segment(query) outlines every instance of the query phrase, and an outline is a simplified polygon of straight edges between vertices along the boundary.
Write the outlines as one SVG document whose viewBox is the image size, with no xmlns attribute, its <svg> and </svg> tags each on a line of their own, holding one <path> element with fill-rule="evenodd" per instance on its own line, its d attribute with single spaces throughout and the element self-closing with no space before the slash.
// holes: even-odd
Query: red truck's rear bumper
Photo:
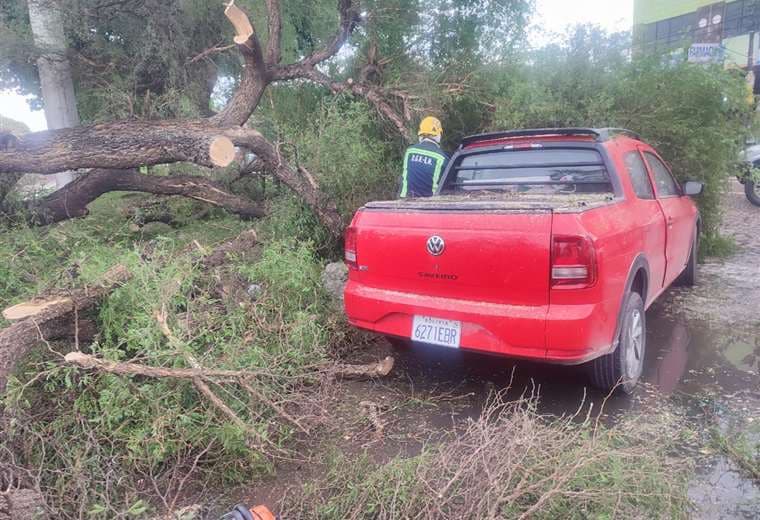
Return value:
<svg viewBox="0 0 760 520">
<path fill-rule="evenodd" d="M 577 305 L 521 306 L 424 296 L 369 287 L 355 281 L 349 281 L 345 290 L 345 308 L 350 323 L 357 327 L 386 335 L 408 338 L 411 334 L 413 315 L 420 315 L 462 321 L 461 348 L 506 356 L 568 365 L 581 364 L 611 351 L 611 334 L 605 333 L 610 324 L 599 324 L 600 305 L 594 304 Z"/>
</svg>

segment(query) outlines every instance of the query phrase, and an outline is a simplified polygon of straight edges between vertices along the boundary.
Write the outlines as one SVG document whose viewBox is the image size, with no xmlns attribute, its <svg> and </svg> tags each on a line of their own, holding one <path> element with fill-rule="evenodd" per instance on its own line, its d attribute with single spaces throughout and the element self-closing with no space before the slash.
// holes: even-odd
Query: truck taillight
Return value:
<svg viewBox="0 0 760 520">
<path fill-rule="evenodd" d="M 580 236 L 554 236 L 552 246 L 552 263 L 551 277 L 552 285 L 570 288 L 579 288 L 592 286 L 596 282 L 597 273 L 595 249 L 590 239 Z"/>
<path fill-rule="evenodd" d="M 347 266 L 352 269 L 358 269 L 357 248 L 357 229 L 354 227 L 350 227 L 346 229 L 344 236 L 344 259 Z"/>
</svg>

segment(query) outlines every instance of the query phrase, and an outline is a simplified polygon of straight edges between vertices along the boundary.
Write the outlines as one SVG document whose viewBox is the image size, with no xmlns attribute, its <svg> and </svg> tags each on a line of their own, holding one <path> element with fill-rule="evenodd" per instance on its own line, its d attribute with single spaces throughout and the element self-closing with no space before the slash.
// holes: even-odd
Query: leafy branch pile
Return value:
<svg viewBox="0 0 760 520">
<path fill-rule="evenodd" d="M 306 519 L 333 519 L 356 518 L 390 519 L 489 518 L 517 519 L 534 518 L 544 519 L 627 518 L 688 518 L 689 502 L 686 496 L 688 469 L 671 456 L 673 425 L 648 423 L 636 418 L 609 429 L 586 417 L 570 416 L 558 419 L 547 419 L 538 415 L 534 399 L 521 399 L 507 403 L 498 394 L 479 418 L 468 423 L 466 429 L 452 438 L 430 446 L 416 457 L 396 458 L 383 466 L 364 458 L 361 464 L 350 463 L 340 458 L 333 460 L 324 477 L 292 491 L 282 500 L 283 516 Z"/>
</svg>

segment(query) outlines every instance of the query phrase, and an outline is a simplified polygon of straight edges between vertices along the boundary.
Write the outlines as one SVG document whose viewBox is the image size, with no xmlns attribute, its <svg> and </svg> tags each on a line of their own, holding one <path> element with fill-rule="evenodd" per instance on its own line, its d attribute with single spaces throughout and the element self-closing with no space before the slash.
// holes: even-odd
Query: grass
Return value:
<svg viewBox="0 0 760 520">
<path fill-rule="evenodd" d="M 128 266 L 134 278 L 110 295 L 95 314 L 100 336 L 85 350 L 101 358 L 170 368 L 188 366 L 184 356 L 190 355 L 207 367 L 266 371 L 266 375 L 249 382 L 250 391 L 235 382 L 211 385 L 226 405 L 255 430 L 260 444 L 253 445 L 248 432 L 229 420 L 188 381 L 117 376 L 73 369 L 61 363 L 61 355 L 72 349 L 70 344 L 51 344 L 32 353 L 10 382 L 4 405 L 14 421 L 0 441 L 0 466 L 44 492 L 50 516 L 75 519 L 88 512 L 94 517 L 139 517 L 148 511 L 167 509 L 181 496 L 185 476 L 204 485 L 224 487 L 268 473 L 294 431 L 294 425 L 283 419 L 283 407 L 296 416 L 311 403 L 303 388 L 318 381 L 313 367 L 328 361 L 328 340 L 333 321 L 327 314 L 327 302 L 319 284 L 320 265 L 309 243 L 270 241 L 256 251 L 243 251 L 226 265 L 209 272 L 199 267 L 199 253 L 251 226 L 217 211 L 200 220 L 191 217 L 199 208 L 184 200 L 170 202 L 177 222 L 149 235 L 136 230 L 122 210 L 141 198 L 111 194 L 96 201 L 89 217 L 44 228 L 16 227 L 0 236 L 0 305 L 11 304 L 46 291 L 60 290 L 97 280 L 104 271 L 119 262 Z M 169 343 L 158 325 L 154 314 L 162 309 L 178 341 Z M 254 302 L 247 294 L 246 286 L 254 283 L 263 288 Z"/>
<path fill-rule="evenodd" d="M 713 429 L 712 434 L 713 444 L 728 457 L 751 478 L 754 479 L 760 483 L 760 424 L 752 424 L 743 431 L 739 432 L 723 433 L 717 429 Z"/>
<path fill-rule="evenodd" d="M 707 257 L 722 258 L 726 258 L 734 255 L 737 251 L 737 246 L 735 240 L 731 237 L 718 234 L 710 234 L 702 237 L 700 247 L 700 259 L 703 259 Z"/>
<path fill-rule="evenodd" d="M 497 397 L 479 419 L 470 422 L 465 431 L 439 444 L 428 445 L 420 455 L 377 464 L 367 458 L 349 460 L 339 455 L 332 458 L 323 478 L 294 489 L 282 501 L 282 517 L 303 519 L 480 518 L 598 519 L 613 518 L 688 518 L 690 504 L 686 494 L 689 469 L 669 455 L 672 437 L 667 428 L 636 417 L 616 427 L 606 428 L 588 419 L 573 417 L 550 419 L 539 416 L 532 399 L 506 403 Z"/>
</svg>

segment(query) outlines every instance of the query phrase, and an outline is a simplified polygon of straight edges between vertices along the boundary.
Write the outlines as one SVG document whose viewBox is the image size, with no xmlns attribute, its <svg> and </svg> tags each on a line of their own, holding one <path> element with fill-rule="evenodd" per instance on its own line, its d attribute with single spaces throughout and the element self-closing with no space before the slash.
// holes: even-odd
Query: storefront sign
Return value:
<svg viewBox="0 0 760 520">
<path fill-rule="evenodd" d="M 718 43 L 698 43 L 691 46 L 688 52 L 688 61 L 691 63 L 722 63 L 724 59 L 724 47 Z"/>
</svg>

